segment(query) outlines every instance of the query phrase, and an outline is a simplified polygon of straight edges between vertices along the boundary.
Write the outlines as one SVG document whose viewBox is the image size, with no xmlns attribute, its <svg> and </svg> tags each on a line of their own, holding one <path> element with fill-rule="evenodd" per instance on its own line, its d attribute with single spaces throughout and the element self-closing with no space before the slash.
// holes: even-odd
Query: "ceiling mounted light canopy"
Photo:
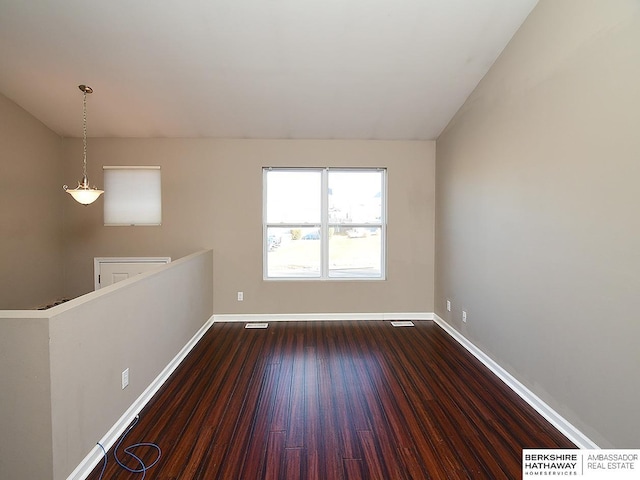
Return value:
<svg viewBox="0 0 640 480">
<path fill-rule="evenodd" d="M 75 189 L 69 189 L 67 185 L 63 185 L 63 189 L 73 197 L 78 202 L 84 205 L 88 205 L 94 202 L 104 191 L 90 186 L 87 177 L 87 129 L 86 125 L 87 111 L 86 102 L 87 94 L 93 93 L 93 89 L 91 87 L 84 85 L 79 85 L 79 89 L 83 92 L 83 175 L 82 180 Z"/>
</svg>

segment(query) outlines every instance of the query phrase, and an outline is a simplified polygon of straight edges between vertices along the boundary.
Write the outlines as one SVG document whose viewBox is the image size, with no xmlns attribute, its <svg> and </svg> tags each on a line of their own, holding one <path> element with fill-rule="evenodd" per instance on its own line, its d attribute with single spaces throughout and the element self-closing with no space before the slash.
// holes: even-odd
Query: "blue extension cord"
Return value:
<svg viewBox="0 0 640 480">
<path fill-rule="evenodd" d="M 143 473 L 142 480 L 144 480 L 147 470 L 154 466 L 161 459 L 161 450 L 159 446 L 153 443 L 144 442 L 133 444 L 125 448 L 124 452 L 137 460 L 141 467 L 137 469 L 133 469 L 123 464 L 118 457 L 117 452 L 125 438 L 137 423 L 139 420 L 139 415 L 136 416 L 133 422 L 120 438 L 114 449 L 114 457 L 117 463 L 124 469 L 133 473 Z M 156 449 L 158 453 L 158 457 L 148 466 L 136 455 L 132 451 L 132 449 L 145 446 Z M 104 447 L 99 442 L 98 444 L 104 453 L 102 470 L 99 479 L 102 480 L 107 464 L 107 453 Z"/>
</svg>

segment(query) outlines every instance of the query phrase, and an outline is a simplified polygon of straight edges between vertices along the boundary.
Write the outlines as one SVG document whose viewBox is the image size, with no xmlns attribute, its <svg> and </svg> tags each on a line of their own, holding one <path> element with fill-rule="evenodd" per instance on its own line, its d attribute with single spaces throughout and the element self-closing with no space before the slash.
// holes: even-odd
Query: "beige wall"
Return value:
<svg viewBox="0 0 640 480">
<path fill-rule="evenodd" d="M 94 256 L 169 256 L 176 258 L 202 248 L 212 248 L 214 252 L 214 310 L 216 314 L 386 312 L 433 312 L 435 142 L 235 140 L 189 139 L 90 139 L 90 178 L 101 185 L 101 165 L 160 165 L 162 169 L 163 223 L 161 227 L 103 227 L 102 199 L 88 207 L 73 205 L 66 207 L 66 238 L 65 261 L 70 269 L 65 280 L 68 295 L 78 295 L 93 289 L 92 274 Z M 387 280 L 382 282 L 265 282 L 262 278 L 262 166 L 382 166 L 388 168 L 388 237 Z M 79 139 L 64 139 L 64 158 L 73 158 L 82 149 Z M 237 302 L 237 291 L 244 291 L 244 303 Z"/>
<path fill-rule="evenodd" d="M 2 382 L 0 389 L 0 479 L 22 478 L 52 480 L 52 454 L 51 393 L 49 377 L 49 329 L 47 317 L 40 312 L 34 312 L 36 318 L 30 318 L 29 312 L 0 312 L 0 378 Z"/>
<path fill-rule="evenodd" d="M 640 448 L 640 385 L 639 379 L 640 297 L 640 187 L 640 3 L 636 1 L 543 1 L 539 3 L 507 48 L 437 141 L 436 312 L 502 365 L 602 447 Z M 461 309 L 469 311 L 468 323 L 461 323 Z M 454 303 L 451 314 L 444 309 L 447 297 Z"/>
<path fill-rule="evenodd" d="M 17 309 L 34 308 L 54 301 L 63 295 L 62 280 L 62 228 L 63 186 L 62 165 L 60 154 L 61 139 L 20 107 L 0 93 L 0 309 Z"/>
</svg>

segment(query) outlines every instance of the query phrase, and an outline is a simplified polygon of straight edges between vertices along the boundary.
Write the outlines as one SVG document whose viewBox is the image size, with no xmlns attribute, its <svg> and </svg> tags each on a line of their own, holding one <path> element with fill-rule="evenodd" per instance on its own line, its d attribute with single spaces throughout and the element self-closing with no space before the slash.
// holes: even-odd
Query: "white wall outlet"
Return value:
<svg viewBox="0 0 640 480">
<path fill-rule="evenodd" d="M 448 312 L 451 312 L 451 302 L 450 300 L 446 300 L 446 308 Z"/>
<path fill-rule="evenodd" d="M 462 311 L 462 320 L 465 324 L 467 321 L 467 313 L 466 311 Z"/>
<path fill-rule="evenodd" d="M 244 300 L 244 295 L 242 291 L 238 291 L 237 294 L 237 301 L 241 302 L 242 301 Z"/>
<path fill-rule="evenodd" d="M 122 389 L 126 388 L 128 386 L 129 382 L 129 368 L 126 368 L 122 373 L 121 379 L 122 385 Z"/>
</svg>

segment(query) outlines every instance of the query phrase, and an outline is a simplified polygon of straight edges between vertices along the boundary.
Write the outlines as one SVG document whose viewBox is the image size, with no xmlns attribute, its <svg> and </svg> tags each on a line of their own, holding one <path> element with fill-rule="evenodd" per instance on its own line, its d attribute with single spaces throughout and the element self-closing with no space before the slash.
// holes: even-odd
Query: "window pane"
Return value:
<svg viewBox="0 0 640 480">
<path fill-rule="evenodd" d="M 321 171 L 289 171 L 276 170 L 267 172 L 267 223 L 320 223 L 321 219 Z"/>
<path fill-rule="evenodd" d="M 267 277 L 275 278 L 320 277 L 321 272 L 320 265 L 320 235 L 318 228 L 278 228 L 268 227 L 267 232 Z"/>
<path fill-rule="evenodd" d="M 328 175 L 329 197 L 329 223 L 371 223 L 380 224 L 382 215 L 382 195 L 383 175 L 381 171 L 330 171 Z"/>
<path fill-rule="evenodd" d="M 331 229 L 332 233 L 329 240 L 329 277 L 374 278 L 380 278 L 382 253 L 381 227 L 363 228 L 350 228 L 342 226 L 342 228 Z"/>
</svg>

